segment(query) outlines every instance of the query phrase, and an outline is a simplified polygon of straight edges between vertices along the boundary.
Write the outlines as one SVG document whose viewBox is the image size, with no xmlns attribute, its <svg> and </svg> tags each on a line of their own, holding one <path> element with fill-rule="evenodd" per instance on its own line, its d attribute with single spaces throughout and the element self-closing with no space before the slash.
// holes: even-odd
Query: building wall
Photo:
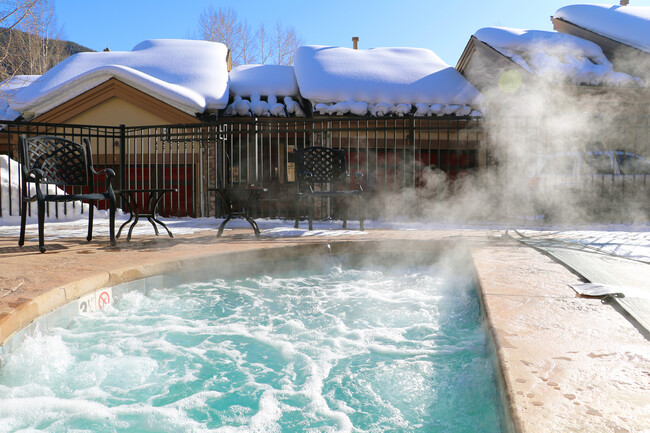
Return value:
<svg viewBox="0 0 650 433">
<path fill-rule="evenodd" d="M 168 121 L 154 113 L 148 111 L 129 102 L 116 97 L 113 97 L 103 102 L 90 108 L 83 112 L 68 119 L 63 123 L 70 124 L 99 125 L 104 125 L 117 126 L 123 124 L 127 126 L 158 125 L 169 124 Z"/>
</svg>

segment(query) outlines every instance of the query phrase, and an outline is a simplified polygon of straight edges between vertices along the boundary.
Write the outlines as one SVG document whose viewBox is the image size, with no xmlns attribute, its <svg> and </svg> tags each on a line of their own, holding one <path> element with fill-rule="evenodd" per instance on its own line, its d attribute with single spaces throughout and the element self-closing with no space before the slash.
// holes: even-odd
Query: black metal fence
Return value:
<svg viewBox="0 0 650 433">
<path fill-rule="evenodd" d="M 224 187 L 248 184 L 263 184 L 268 190 L 256 211 L 259 216 L 276 217 L 292 217 L 295 211 L 295 172 L 294 149 L 317 145 L 345 149 L 349 172 L 361 172 L 364 176 L 364 188 L 370 196 L 422 187 L 424 183 L 423 175 L 433 169 L 443 171 L 452 178 L 464 171 L 478 168 L 480 161 L 485 161 L 486 149 L 481 147 L 484 137 L 480 120 L 471 118 L 365 118 L 353 117 L 326 119 L 238 119 L 221 123 L 215 143 L 216 158 L 208 158 L 209 161 L 218 161 L 218 166 L 209 169 L 216 186 Z M 323 217 L 338 218 L 338 207 L 330 199 L 320 202 L 318 213 Z"/>
<path fill-rule="evenodd" d="M 577 207 L 581 200 L 599 204 L 598 218 L 604 214 L 603 209 L 618 207 L 607 215 L 608 221 L 626 221 L 625 213 L 650 220 L 648 193 L 650 181 L 650 126 L 647 118 L 618 122 L 616 131 L 596 136 L 573 134 L 570 140 L 560 139 L 551 126 L 533 119 L 500 119 L 496 122 L 477 118 L 451 116 L 424 118 L 402 117 L 373 118 L 350 117 L 304 118 L 225 118 L 213 123 L 140 127 L 120 127 L 4 122 L 0 131 L 0 153 L 16 159 L 18 135 L 55 135 L 79 141 L 85 136 L 91 140 L 94 163 L 99 169 L 109 167 L 117 172 L 116 189 L 176 188 L 179 192 L 166 195 L 158 208 L 163 216 L 194 217 L 220 215 L 222 205 L 209 189 L 256 184 L 268 189 L 255 211 L 256 216 L 293 218 L 295 210 L 294 149 L 317 145 L 339 148 L 346 150 L 349 172 L 363 172 L 370 216 L 397 215 L 407 213 L 415 218 L 437 218 L 451 221 L 462 216 L 482 220 L 539 220 L 540 215 L 557 216 L 559 211 L 544 208 L 546 195 L 560 201 L 560 208 Z M 5 178 L 2 182 L 0 214 L 19 215 L 20 190 Z M 318 216 L 338 218 L 338 206 L 329 199 L 319 205 Z M 16 167 L 11 165 L 0 176 L 17 179 Z M 49 215 L 56 217 L 68 211 L 66 207 L 49 210 Z"/>
<path fill-rule="evenodd" d="M 488 146 L 493 152 L 489 161 L 492 185 L 491 189 L 500 195 L 494 199 L 504 208 L 504 216 L 511 221 L 523 223 L 532 221 L 544 224 L 581 223 L 650 223 L 650 117 L 622 110 L 618 116 L 592 115 L 588 121 L 555 120 L 511 117 L 491 120 L 485 127 L 490 132 Z"/>
<path fill-rule="evenodd" d="M 17 164 L 18 160 L 18 136 L 54 135 L 81 143 L 83 138 L 90 138 L 92 145 L 93 161 L 96 168 L 114 167 L 119 160 L 112 158 L 108 159 L 104 156 L 112 154 L 112 150 L 122 137 L 122 130 L 118 127 L 104 127 L 80 125 L 52 124 L 15 122 L 3 122 L 0 126 L 0 154 L 3 159 L 3 170 L 0 170 L 0 204 L 0 217 L 20 216 L 20 199 L 21 193 L 20 182 L 21 174 Z M 51 204 L 47 207 L 46 216 L 60 218 L 79 207 L 79 203 L 69 202 L 58 205 Z M 28 212 L 35 215 L 37 205 L 33 202 L 28 208 Z"/>
</svg>

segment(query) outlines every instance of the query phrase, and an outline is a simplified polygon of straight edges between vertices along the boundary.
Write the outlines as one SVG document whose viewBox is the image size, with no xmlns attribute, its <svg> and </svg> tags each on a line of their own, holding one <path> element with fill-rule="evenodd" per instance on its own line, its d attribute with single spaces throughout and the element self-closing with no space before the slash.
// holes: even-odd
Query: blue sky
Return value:
<svg viewBox="0 0 650 433">
<path fill-rule="evenodd" d="M 268 30 L 278 23 L 293 26 L 302 37 L 305 44 L 343 46 L 352 47 L 351 36 L 360 37 L 360 48 L 407 46 L 431 49 L 450 65 L 455 66 L 469 37 L 481 27 L 499 26 L 553 31 L 550 18 L 558 8 L 582 1 L 531 0 L 329 0 L 325 2 L 282 0 L 277 1 L 240 0 L 55 0 L 57 23 L 62 26 L 64 38 L 96 50 L 101 50 L 108 46 L 113 51 L 129 50 L 143 40 L 155 38 L 196 38 L 198 34 L 198 20 L 202 11 L 211 5 L 215 8 L 232 7 L 254 30 L 263 23 Z M 650 0 L 630 0 L 631 6 L 650 6 Z M 587 0 L 589 3 L 618 4 L 612 1 Z"/>
</svg>

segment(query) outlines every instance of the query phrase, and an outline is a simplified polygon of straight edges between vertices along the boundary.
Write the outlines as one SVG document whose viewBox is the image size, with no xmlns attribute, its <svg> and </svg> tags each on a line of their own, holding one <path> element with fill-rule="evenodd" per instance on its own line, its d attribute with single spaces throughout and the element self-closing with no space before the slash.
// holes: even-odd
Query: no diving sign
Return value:
<svg viewBox="0 0 650 433">
<path fill-rule="evenodd" d="M 80 298 L 77 303 L 78 303 L 78 309 L 79 313 L 91 313 L 100 310 L 104 308 L 112 302 L 112 288 L 106 288 L 99 290 Z"/>
</svg>

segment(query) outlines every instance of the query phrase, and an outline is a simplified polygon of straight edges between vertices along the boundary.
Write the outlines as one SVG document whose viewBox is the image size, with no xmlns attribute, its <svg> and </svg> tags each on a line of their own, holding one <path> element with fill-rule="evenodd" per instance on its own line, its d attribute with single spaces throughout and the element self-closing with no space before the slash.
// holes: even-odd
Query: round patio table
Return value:
<svg viewBox="0 0 650 433">
<path fill-rule="evenodd" d="M 166 225 L 157 218 L 158 213 L 157 209 L 160 201 L 165 193 L 174 192 L 178 192 L 177 188 L 156 188 L 152 189 L 144 188 L 139 189 L 130 189 L 114 190 L 118 194 L 124 199 L 130 214 L 129 219 L 123 223 L 117 233 L 116 238 L 120 237 L 123 228 L 132 221 L 127 236 L 127 241 L 130 241 L 133 229 L 141 217 L 145 217 L 153 226 L 156 236 L 160 235 L 156 224 L 163 227 L 171 238 L 175 237 Z M 137 193 L 149 193 L 144 208 L 146 210 L 145 214 L 138 211 L 138 205 L 136 197 Z"/>
</svg>

